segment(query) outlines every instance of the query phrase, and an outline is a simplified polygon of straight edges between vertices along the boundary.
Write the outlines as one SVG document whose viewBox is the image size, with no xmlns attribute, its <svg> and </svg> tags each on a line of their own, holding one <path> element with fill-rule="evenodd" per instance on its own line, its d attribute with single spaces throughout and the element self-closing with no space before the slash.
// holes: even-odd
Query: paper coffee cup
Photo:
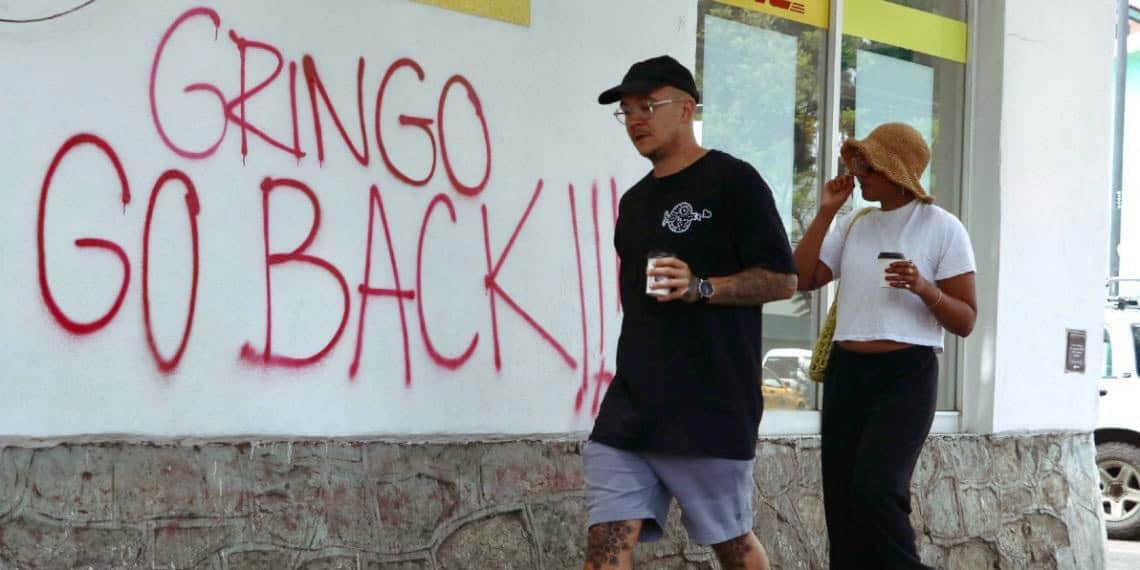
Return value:
<svg viewBox="0 0 1140 570">
<path fill-rule="evenodd" d="M 880 252 L 878 256 L 878 262 L 882 279 L 880 287 L 891 287 L 891 282 L 887 280 L 888 273 L 886 272 L 888 267 L 893 263 L 905 260 L 905 256 L 901 253 L 895 252 Z"/>
<path fill-rule="evenodd" d="M 672 289 L 653 289 L 652 286 L 654 283 L 667 280 L 668 278 L 664 276 L 655 276 L 646 274 L 646 294 L 651 296 L 662 297 L 668 295 Z M 667 257 L 675 257 L 674 253 L 656 251 L 648 253 L 647 266 L 647 272 L 655 268 L 655 260 Z"/>
</svg>

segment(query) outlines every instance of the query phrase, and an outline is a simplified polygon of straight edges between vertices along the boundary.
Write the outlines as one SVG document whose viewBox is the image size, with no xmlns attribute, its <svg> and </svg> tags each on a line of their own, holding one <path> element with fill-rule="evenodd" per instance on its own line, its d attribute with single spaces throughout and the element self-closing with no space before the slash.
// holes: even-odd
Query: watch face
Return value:
<svg viewBox="0 0 1140 570">
<path fill-rule="evenodd" d="M 707 298 L 712 296 L 713 292 L 713 287 L 710 281 L 704 280 L 700 280 L 698 287 L 698 291 L 701 297 Z"/>
</svg>

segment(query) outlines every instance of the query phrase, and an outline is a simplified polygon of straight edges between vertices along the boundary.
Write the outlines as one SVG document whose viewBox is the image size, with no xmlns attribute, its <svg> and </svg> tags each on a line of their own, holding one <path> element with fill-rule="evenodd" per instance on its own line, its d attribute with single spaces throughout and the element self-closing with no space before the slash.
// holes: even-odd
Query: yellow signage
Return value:
<svg viewBox="0 0 1140 570">
<path fill-rule="evenodd" d="M 846 0 L 844 7 L 843 33 L 962 63 L 966 62 L 967 50 L 967 23 L 883 0 Z"/>
<path fill-rule="evenodd" d="M 753 11 L 767 14 L 820 28 L 826 29 L 829 24 L 829 7 L 830 0 L 716 0 L 720 3 Z"/>
<path fill-rule="evenodd" d="M 442 8 L 497 20 L 526 27 L 530 27 L 530 0 L 412 0 L 421 3 L 437 6 Z"/>
<path fill-rule="evenodd" d="M 967 60 L 967 23 L 884 0 L 845 0 L 843 7 L 843 33 L 963 63 Z M 715 0 L 722 4 L 771 15 L 824 29 L 829 27 L 830 0 Z"/>
</svg>

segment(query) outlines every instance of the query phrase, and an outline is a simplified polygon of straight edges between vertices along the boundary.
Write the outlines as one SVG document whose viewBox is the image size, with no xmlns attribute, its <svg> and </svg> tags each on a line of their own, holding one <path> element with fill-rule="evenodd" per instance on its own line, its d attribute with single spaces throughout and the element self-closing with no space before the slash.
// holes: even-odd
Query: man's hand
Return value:
<svg viewBox="0 0 1140 570">
<path fill-rule="evenodd" d="M 655 298 L 657 302 L 662 303 L 680 300 L 691 303 L 697 301 L 699 297 L 697 289 L 697 277 L 693 275 L 688 265 L 682 260 L 672 257 L 654 258 L 654 268 L 647 271 L 647 276 L 658 276 L 667 278 L 653 283 L 649 288 L 657 290 L 667 290 L 667 294 Z"/>
</svg>

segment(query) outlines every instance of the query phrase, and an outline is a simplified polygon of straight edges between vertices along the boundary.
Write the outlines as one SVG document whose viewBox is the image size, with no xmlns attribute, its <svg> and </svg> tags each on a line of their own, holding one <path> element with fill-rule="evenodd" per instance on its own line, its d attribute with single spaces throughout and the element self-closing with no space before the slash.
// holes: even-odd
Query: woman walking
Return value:
<svg viewBox="0 0 1140 570">
<path fill-rule="evenodd" d="M 841 278 L 832 350 L 826 371 L 822 413 L 822 461 L 825 511 L 830 543 L 830 569 L 926 568 L 917 556 L 914 532 L 909 521 L 911 476 L 936 412 L 938 366 L 935 354 L 943 350 L 944 329 L 963 338 L 971 333 L 976 319 L 975 262 L 968 234 L 958 219 L 935 204 L 919 182 L 930 158 L 930 149 L 916 130 L 898 122 L 877 127 L 864 140 L 847 140 L 840 151 L 849 173 L 826 183 L 818 212 L 795 250 L 800 290 L 810 291 Z M 853 189 L 857 178 L 864 199 L 881 205 L 841 218 L 829 234 L 828 228 Z"/>
</svg>

